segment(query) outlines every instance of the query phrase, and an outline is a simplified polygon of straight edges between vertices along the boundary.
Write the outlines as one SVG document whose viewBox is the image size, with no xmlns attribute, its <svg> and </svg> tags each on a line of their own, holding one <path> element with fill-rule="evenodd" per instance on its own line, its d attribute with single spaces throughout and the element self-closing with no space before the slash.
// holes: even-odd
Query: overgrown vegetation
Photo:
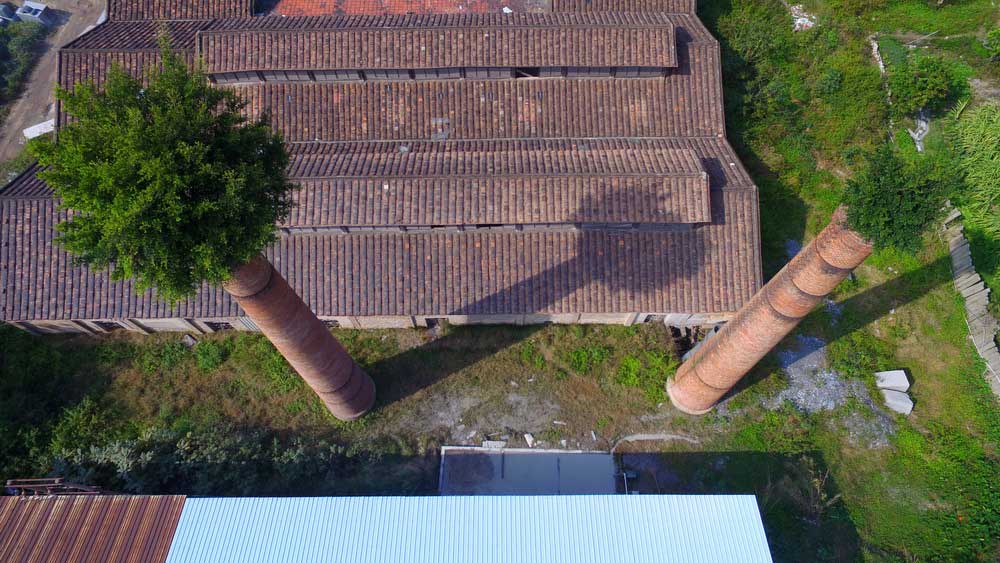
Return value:
<svg viewBox="0 0 1000 563">
<path fill-rule="evenodd" d="M 23 21 L 16 21 L 0 27 L 0 108 L 17 98 L 35 63 L 40 53 L 47 31 L 45 26 L 33 22 Z M 3 120 L 0 114 L 0 124 Z"/>
<path fill-rule="evenodd" d="M 910 116 L 922 110 L 937 113 L 967 94 L 969 90 L 967 82 L 968 73 L 965 68 L 948 62 L 938 56 L 920 53 L 912 54 L 903 52 L 902 56 L 894 54 L 886 57 L 890 84 L 893 96 L 892 110 L 898 118 Z M 891 45 L 892 41 L 883 41 L 882 45 Z"/>
<path fill-rule="evenodd" d="M 923 160 L 907 162 L 890 145 L 885 145 L 866 158 L 866 162 L 846 184 L 843 200 L 847 208 L 847 223 L 855 230 L 872 242 L 877 249 L 893 248 L 905 251 L 917 251 L 923 242 L 923 234 L 941 215 L 941 209 L 952 188 L 946 177 L 952 172 L 934 170 L 934 162 Z"/>
</svg>

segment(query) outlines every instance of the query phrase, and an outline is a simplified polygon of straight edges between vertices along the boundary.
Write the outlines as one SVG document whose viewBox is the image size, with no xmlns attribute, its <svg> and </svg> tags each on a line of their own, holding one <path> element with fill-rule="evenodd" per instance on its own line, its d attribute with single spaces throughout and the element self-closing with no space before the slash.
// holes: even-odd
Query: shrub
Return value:
<svg viewBox="0 0 1000 563">
<path fill-rule="evenodd" d="M 589 374 L 595 367 L 603 363 L 610 355 L 611 350 L 609 348 L 600 346 L 585 346 L 571 350 L 567 355 L 566 360 L 572 370 L 577 373 L 583 375 Z"/>
<path fill-rule="evenodd" d="M 152 345 L 147 347 L 137 358 L 137 362 L 142 371 L 148 374 L 161 373 L 174 369 L 176 367 L 188 357 L 189 351 L 179 342 L 173 341 L 158 345 Z"/>
<path fill-rule="evenodd" d="M 968 91 L 965 78 L 956 66 L 939 57 L 925 54 L 918 54 L 909 56 L 904 63 L 889 66 L 889 80 L 893 95 L 893 109 L 897 116 L 912 115 L 923 109 L 931 111 L 939 111 Z"/>
<path fill-rule="evenodd" d="M 996 61 L 1000 60 L 1000 27 L 989 32 L 986 37 L 985 45 L 988 51 L 992 61 Z"/>
<path fill-rule="evenodd" d="M 912 163 L 906 162 L 890 145 L 883 145 L 868 157 L 862 169 L 847 183 L 842 202 L 848 206 L 848 224 L 871 241 L 878 249 L 893 248 L 905 251 L 914 251 L 920 248 L 923 233 L 927 226 L 932 224 L 938 214 L 948 193 L 953 187 L 945 178 L 944 172 L 936 169 L 936 162 L 923 160 Z"/>
<path fill-rule="evenodd" d="M 199 369 L 206 372 L 213 371 L 223 364 L 228 356 L 228 350 L 222 343 L 212 340 L 201 340 L 194 348 L 195 359 Z"/>
<path fill-rule="evenodd" d="M 832 369 L 847 377 L 858 379 L 870 378 L 874 372 L 888 368 L 893 356 L 890 345 L 863 330 L 856 330 L 847 335 L 836 340 L 827 347 L 828 360 Z"/>
<path fill-rule="evenodd" d="M 12 100 L 18 95 L 24 82 L 27 78 L 40 52 L 40 47 L 48 30 L 43 26 L 34 22 L 20 21 L 10 23 L 0 28 L 0 102 Z"/>
<path fill-rule="evenodd" d="M 650 351 L 643 354 L 642 358 L 634 356 L 626 356 L 620 364 L 616 381 L 621 385 L 640 389 L 649 401 L 653 403 L 660 403 L 666 399 L 665 390 L 665 385 L 668 378 L 675 373 L 679 364 L 675 357 L 666 353 Z"/>
</svg>

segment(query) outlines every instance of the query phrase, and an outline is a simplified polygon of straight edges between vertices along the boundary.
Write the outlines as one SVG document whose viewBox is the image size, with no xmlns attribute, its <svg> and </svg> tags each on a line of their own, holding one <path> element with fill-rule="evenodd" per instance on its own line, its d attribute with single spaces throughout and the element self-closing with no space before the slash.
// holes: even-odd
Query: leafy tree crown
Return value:
<svg viewBox="0 0 1000 563">
<path fill-rule="evenodd" d="M 58 142 L 38 140 L 28 147 L 46 169 L 39 175 L 54 189 L 63 206 L 71 211 L 68 219 L 60 224 L 58 241 L 81 262 L 101 269 L 110 267 L 113 279 L 135 278 L 139 290 L 153 287 L 171 303 L 192 295 L 203 281 L 215 283 L 226 280 L 234 267 L 248 261 L 275 239 L 275 224 L 289 214 L 292 185 L 284 174 L 289 159 L 281 137 L 270 130 L 263 118 L 253 122 L 240 114 L 246 104 L 231 92 L 212 88 L 200 68 L 190 69 L 163 38 L 161 45 L 162 66 L 149 69 L 146 84 L 113 66 L 101 91 L 91 83 L 78 84 L 72 91 L 56 90 L 70 121 L 59 131 Z"/>
<path fill-rule="evenodd" d="M 847 221 L 849 226 L 872 242 L 877 249 L 894 248 L 906 251 L 915 251 L 920 248 L 924 231 L 938 216 L 947 195 L 953 187 L 947 179 L 947 174 L 933 161 L 925 159 L 913 162 L 905 161 L 890 145 L 884 145 L 867 157 L 865 165 L 846 185 L 843 202 L 847 207 Z"/>
</svg>

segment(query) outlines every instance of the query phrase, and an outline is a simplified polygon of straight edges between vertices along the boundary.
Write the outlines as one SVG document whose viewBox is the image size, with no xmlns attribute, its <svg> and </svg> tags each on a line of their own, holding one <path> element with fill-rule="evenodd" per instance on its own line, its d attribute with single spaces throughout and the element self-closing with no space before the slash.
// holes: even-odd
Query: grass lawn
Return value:
<svg viewBox="0 0 1000 563">
<path fill-rule="evenodd" d="M 824 408 L 804 409 L 796 404 L 797 381 L 780 368 L 779 353 L 767 357 L 724 404 L 705 417 L 686 416 L 666 405 L 662 386 L 690 341 L 662 326 L 616 327 L 557 326 L 449 328 L 436 338 L 421 330 L 334 332 L 378 383 L 379 400 L 374 413 L 352 424 L 334 421 L 265 340 L 256 334 L 232 333 L 209 336 L 188 350 L 175 335 L 39 338 L 0 325 L 0 462 L 1 478 L 54 473 L 127 491 L 203 494 L 423 494 L 436 490 L 438 446 L 501 438 L 523 447 L 526 432 L 547 447 L 612 449 L 640 474 L 639 488 L 646 492 L 757 493 L 775 559 L 782 561 L 863 560 L 996 560 L 1000 553 L 1000 406 L 983 379 L 984 366 L 968 339 L 961 299 L 953 288 L 945 241 L 932 229 L 920 254 L 877 253 L 833 294 L 833 302 L 811 314 L 778 352 L 794 351 L 801 336 L 822 339 L 844 394 Z M 759 185 L 766 275 L 774 274 L 787 260 L 789 241 L 806 241 L 828 223 L 846 179 L 865 153 L 886 139 L 888 115 L 879 74 L 869 57 L 868 35 L 874 31 L 980 33 L 998 12 L 987 0 L 969 0 L 937 9 L 918 1 L 898 1 L 860 18 L 845 18 L 831 1 L 808 4 L 823 17 L 815 30 L 793 35 L 784 7 L 776 0 L 701 2 L 701 16 L 723 44 L 729 136 Z M 871 372 L 904 367 L 913 377 L 914 414 L 904 418 L 882 410 Z M 976 264 L 996 284 L 1000 243 L 971 235 Z M 968 57 L 972 42 L 943 39 L 957 45 L 949 54 L 983 77 L 991 75 Z M 656 440 L 621 441 L 634 434 L 659 434 Z"/>
</svg>

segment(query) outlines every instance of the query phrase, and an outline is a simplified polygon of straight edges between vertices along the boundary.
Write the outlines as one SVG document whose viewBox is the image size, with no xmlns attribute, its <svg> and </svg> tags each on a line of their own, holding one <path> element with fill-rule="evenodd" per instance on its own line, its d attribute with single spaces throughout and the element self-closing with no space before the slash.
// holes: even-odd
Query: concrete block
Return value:
<svg viewBox="0 0 1000 563">
<path fill-rule="evenodd" d="M 908 394 L 904 392 L 888 389 L 880 389 L 887 407 L 895 412 L 905 415 L 909 415 L 912 411 L 914 405 Z"/>
<path fill-rule="evenodd" d="M 970 272 L 958 277 L 956 277 L 954 282 L 956 289 L 960 290 L 971 286 L 982 281 L 981 277 L 976 272 Z"/>
<path fill-rule="evenodd" d="M 875 373 L 877 387 L 881 389 L 888 389 L 903 392 L 908 391 L 910 384 L 907 376 L 904 370 L 889 370 Z"/>
</svg>

